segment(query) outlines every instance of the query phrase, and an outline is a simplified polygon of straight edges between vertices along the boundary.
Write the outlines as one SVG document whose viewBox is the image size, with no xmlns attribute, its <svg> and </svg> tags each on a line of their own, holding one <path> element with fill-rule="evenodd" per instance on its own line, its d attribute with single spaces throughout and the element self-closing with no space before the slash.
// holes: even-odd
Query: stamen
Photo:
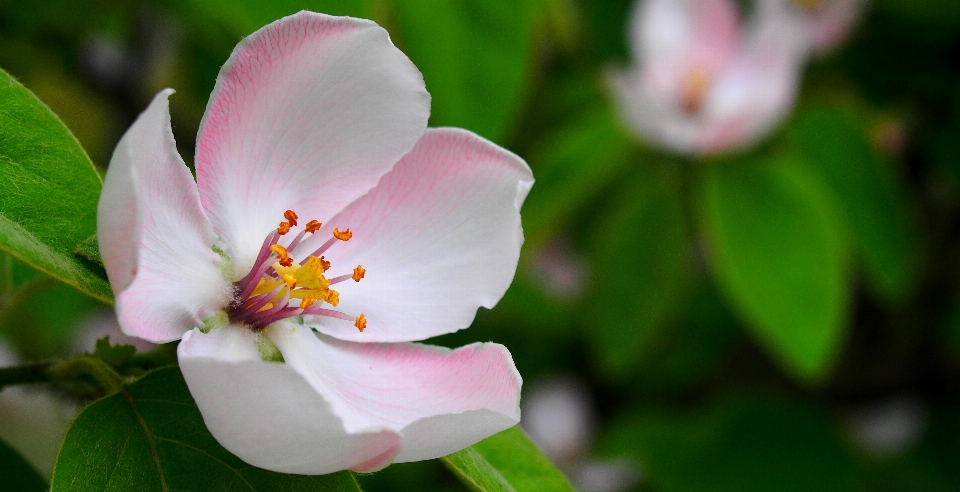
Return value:
<svg viewBox="0 0 960 492">
<path fill-rule="evenodd" d="M 328 290 L 325 297 L 325 301 L 335 307 L 339 304 L 339 293 L 334 290 Z"/>
<path fill-rule="evenodd" d="M 360 315 L 356 317 L 354 326 L 361 332 L 363 332 L 366 327 L 366 320 L 365 316 L 362 312 Z"/>
<path fill-rule="evenodd" d="M 295 277 L 293 275 L 289 274 L 284 274 L 281 279 L 285 282 L 289 289 L 293 289 L 296 287 L 297 281 Z"/>
<path fill-rule="evenodd" d="M 348 229 L 341 231 L 336 227 L 333 232 L 334 237 L 339 240 L 346 242 L 352 238 L 352 232 Z"/>
<path fill-rule="evenodd" d="M 288 210 L 284 212 L 284 216 L 287 220 L 293 227 L 297 226 L 297 221 L 298 217 L 296 213 L 292 210 Z"/>
<path fill-rule="evenodd" d="M 359 282 L 365 276 L 365 272 L 366 270 L 361 266 L 363 265 L 359 265 L 354 269 L 353 273 L 352 278 L 355 282 Z"/>
<path fill-rule="evenodd" d="M 331 266 L 331 262 L 326 260 L 324 256 L 321 256 L 319 259 L 322 266 L 324 272 L 328 270 L 329 270 L 330 266 Z"/>
<path fill-rule="evenodd" d="M 301 300 L 299 307 L 301 310 L 305 310 L 316 302 L 316 299 L 312 297 L 305 297 L 305 298 Z"/>
<path fill-rule="evenodd" d="M 286 222 L 287 221 L 283 221 L 281 222 L 280 222 L 278 227 L 277 232 L 280 236 L 287 234 L 290 230 L 291 226 L 290 223 Z"/>
<path fill-rule="evenodd" d="M 283 266 L 287 267 L 292 266 L 293 260 L 289 256 L 287 249 L 282 246 L 278 244 L 274 244 L 270 246 L 270 250 L 277 254 L 279 259 L 279 263 Z"/>
<path fill-rule="evenodd" d="M 323 245 L 308 256 L 317 256 L 322 258 L 322 254 L 329 249 L 332 245 L 336 243 L 337 239 L 338 238 L 334 237 L 325 242 Z M 301 261 L 301 265 L 307 261 L 305 260 Z"/>
<path fill-rule="evenodd" d="M 314 233 L 321 228 L 322 224 L 322 223 L 316 220 L 311 220 L 306 224 L 305 228 L 306 232 L 313 233 Z"/>
</svg>

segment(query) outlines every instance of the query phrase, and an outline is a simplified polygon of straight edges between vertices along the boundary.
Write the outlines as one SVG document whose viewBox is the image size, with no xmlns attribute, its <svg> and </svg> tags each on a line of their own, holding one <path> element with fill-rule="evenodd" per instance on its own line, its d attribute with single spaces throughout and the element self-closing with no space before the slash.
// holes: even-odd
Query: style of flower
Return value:
<svg viewBox="0 0 960 492">
<path fill-rule="evenodd" d="M 757 5 L 760 15 L 787 16 L 794 22 L 798 23 L 803 32 L 812 51 L 817 54 L 822 54 L 831 50 L 844 41 L 849 35 L 851 29 L 861 14 L 864 6 L 864 0 L 761 0 Z"/>
<path fill-rule="evenodd" d="M 656 145 L 684 154 L 707 154 L 747 145 L 761 138 L 783 119 L 793 105 L 801 69 L 808 51 L 805 38 L 797 24 L 785 15 L 756 15 L 747 26 L 741 27 L 736 5 L 730 0 L 641 0 L 634 10 L 629 30 L 635 65 L 625 70 L 613 70 L 611 82 L 626 122 L 640 137 Z"/>
<path fill-rule="evenodd" d="M 386 31 L 371 21 L 301 12 L 264 27 L 241 42 L 222 69 L 200 126 L 196 155 L 196 182 L 177 152 L 170 126 L 167 89 L 157 95 L 120 141 L 110 162 L 98 211 L 98 239 L 124 332 L 158 343 L 181 339 L 178 350 L 180 368 L 210 432 L 225 448 L 252 465 L 280 472 L 318 475 L 345 469 L 374 471 L 395 462 L 433 459 L 461 449 L 519 422 L 520 376 L 507 349 L 494 343 L 472 344 L 455 350 L 411 343 L 469 326 L 479 306 L 493 307 L 513 279 L 523 239 L 519 211 L 534 179 L 521 158 L 463 129 L 426 129 L 430 102 L 420 71 L 391 42 Z"/>
</svg>

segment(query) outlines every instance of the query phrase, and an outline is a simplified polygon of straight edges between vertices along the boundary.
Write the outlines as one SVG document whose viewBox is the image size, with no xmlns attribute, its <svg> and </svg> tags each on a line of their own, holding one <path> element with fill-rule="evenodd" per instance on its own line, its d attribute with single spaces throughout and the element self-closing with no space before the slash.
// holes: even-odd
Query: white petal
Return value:
<svg viewBox="0 0 960 492">
<path fill-rule="evenodd" d="M 348 274 L 359 263 L 366 269 L 366 277 L 358 283 L 349 280 L 333 287 L 341 293 L 338 309 L 353 316 L 365 313 L 367 330 L 360 333 L 350 321 L 320 317 L 307 317 L 321 332 L 346 340 L 369 342 L 415 341 L 469 327 L 479 306 L 494 307 L 513 279 L 523 238 L 519 209 L 534 180 L 524 160 L 468 131 L 457 129 L 430 129 L 415 147 L 370 193 L 350 205 L 296 252 L 301 255 L 312 250 L 311 246 L 330 237 L 332 228 L 352 229 L 353 239 L 335 244 L 325 256 L 333 263 L 329 275 Z"/>
<path fill-rule="evenodd" d="M 220 444 L 249 464 L 276 472 L 316 475 L 347 469 L 371 471 L 388 465 L 399 450 L 400 438 L 398 434 L 384 428 L 372 426 L 347 432 L 340 419 L 332 412 L 331 406 L 291 365 L 261 361 L 257 348 L 257 335 L 245 328 L 229 326 L 204 334 L 197 330 L 186 333 L 178 349 L 180 368 L 207 427 Z"/>
<path fill-rule="evenodd" d="M 305 326 L 277 323 L 267 328 L 266 333 L 279 347 L 288 365 L 299 372 L 343 420 L 344 427 L 350 432 L 371 428 L 385 427 L 402 434 L 402 447 L 396 462 L 413 461 L 437 458 L 459 450 L 518 423 L 520 418 L 519 401 L 522 380 L 506 347 L 491 343 L 469 345 L 456 350 L 410 343 L 386 344 L 361 344 L 341 341 L 313 333 Z"/>
<path fill-rule="evenodd" d="M 119 322 L 125 333 L 158 343 L 178 339 L 184 332 L 201 323 L 201 317 L 224 304 L 231 289 L 219 270 L 219 258 L 213 251 L 214 233 L 200 206 L 197 188 L 190 172 L 177 152 L 170 124 L 168 97 L 173 91 L 168 89 L 159 93 L 126 133 L 116 147 L 109 166 L 98 206 L 97 232 L 101 254 L 115 295 Z"/>
<path fill-rule="evenodd" d="M 426 128 L 430 100 L 419 71 L 391 42 L 386 31 L 370 21 L 302 11 L 266 26 L 240 42 L 221 71 L 199 132 L 196 167 L 202 203 L 219 235 L 223 237 L 239 277 L 248 272 L 266 234 L 278 226 L 286 209 L 295 210 L 305 222 L 311 219 L 326 221 L 372 187 L 416 143 Z"/>
</svg>

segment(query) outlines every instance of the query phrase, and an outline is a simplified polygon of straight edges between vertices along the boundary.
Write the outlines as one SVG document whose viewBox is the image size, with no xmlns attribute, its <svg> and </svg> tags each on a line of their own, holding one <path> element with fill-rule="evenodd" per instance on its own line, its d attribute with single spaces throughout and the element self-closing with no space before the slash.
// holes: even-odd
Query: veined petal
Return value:
<svg viewBox="0 0 960 492">
<path fill-rule="evenodd" d="M 219 270 L 219 258 L 210 247 L 214 244 L 214 233 L 201 208 L 196 185 L 190 172 L 177 152 L 170 124 L 168 97 L 174 91 L 167 89 L 158 94 L 118 143 L 110 162 L 98 206 L 97 234 L 101 253 L 108 276 L 116 297 L 116 308 L 120 325 L 125 333 L 158 343 L 174 340 L 191 328 L 201 324 L 201 316 L 225 303 L 231 289 Z"/>
<path fill-rule="evenodd" d="M 306 326 L 275 322 L 264 332 L 282 352 L 287 365 L 297 371 L 329 403 L 333 412 L 341 418 L 348 432 L 381 427 L 400 433 L 402 437 L 401 451 L 394 461 L 403 462 L 437 458 L 459 450 L 518 423 L 520 418 L 519 402 L 522 380 L 506 347 L 492 343 L 477 343 L 454 350 L 445 348 L 411 343 L 387 344 L 365 344 L 346 342 L 315 334 Z"/>
<path fill-rule="evenodd" d="M 238 277 L 248 272 L 266 234 L 276 227 L 286 209 L 294 210 L 307 220 L 325 221 L 366 192 L 412 148 L 426 129 L 430 100 L 421 75 L 409 59 L 392 44 L 386 31 L 371 21 L 302 11 L 269 24 L 242 41 L 222 68 L 199 131 L 196 166 L 201 199 L 217 233 L 224 239 Z"/>
<path fill-rule="evenodd" d="M 367 275 L 358 283 L 350 281 L 335 285 L 341 298 L 337 309 L 354 316 L 365 313 L 367 328 L 361 334 L 350 321 L 308 315 L 305 319 L 324 333 L 346 340 L 369 342 L 415 341 L 469 327 L 479 306 L 494 307 L 513 279 L 523 238 L 519 210 L 534 180 L 524 160 L 464 129 L 429 129 L 414 149 L 372 190 L 330 221 L 300 251 L 312 251 L 311 246 L 329 238 L 333 228 L 352 229 L 353 239 L 334 245 L 325 256 L 332 262 L 331 275 L 347 273 L 356 265 L 363 265 Z"/>
<path fill-rule="evenodd" d="M 206 334 L 196 330 L 187 333 L 178 347 L 178 360 L 189 389 L 200 410 L 207 428 L 222 446 L 251 465 L 278 472 L 317 475 L 348 469 L 372 471 L 388 465 L 399 451 L 400 436 L 384 426 L 373 425 L 348 432 L 329 404 L 310 382 L 289 364 L 262 361 L 257 348 L 258 336 L 246 328 L 229 326 L 215 329 Z"/>
</svg>

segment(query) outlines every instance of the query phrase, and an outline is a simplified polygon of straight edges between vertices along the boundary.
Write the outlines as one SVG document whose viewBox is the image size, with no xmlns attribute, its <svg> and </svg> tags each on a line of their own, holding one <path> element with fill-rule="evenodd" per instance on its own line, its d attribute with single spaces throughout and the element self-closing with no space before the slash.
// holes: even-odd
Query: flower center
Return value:
<svg viewBox="0 0 960 492">
<path fill-rule="evenodd" d="M 689 70 L 682 80 L 682 84 L 680 97 L 680 101 L 683 111 L 690 115 L 694 115 L 699 113 L 703 106 L 705 98 L 711 82 L 706 70 L 700 67 Z"/>
<path fill-rule="evenodd" d="M 228 310 L 230 321 L 248 326 L 257 332 L 275 321 L 290 317 L 304 315 L 317 315 L 352 321 L 361 332 L 366 328 L 366 319 L 363 313 L 355 317 L 339 311 L 323 307 L 325 303 L 335 308 L 339 302 L 339 293 L 329 287 L 338 283 L 351 279 L 358 282 L 364 277 L 366 270 L 359 264 L 351 273 L 328 279 L 324 274 L 332 265 L 322 255 L 338 241 L 349 241 L 353 235 L 349 229 L 342 231 L 334 229 L 332 237 L 298 264 L 290 256 L 301 243 L 306 234 L 314 234 L 321 228 L 321 222 L 310 220 L 299 233 L 285 246 L 280 243 L 281 239 L 298 226 L 298 215 L 291 210 L 287 210 L 277 229 L 268 234 L 250 272 L 242 279 L 234 284 L 235 292 L 234 300 Z"/>
</svg>

